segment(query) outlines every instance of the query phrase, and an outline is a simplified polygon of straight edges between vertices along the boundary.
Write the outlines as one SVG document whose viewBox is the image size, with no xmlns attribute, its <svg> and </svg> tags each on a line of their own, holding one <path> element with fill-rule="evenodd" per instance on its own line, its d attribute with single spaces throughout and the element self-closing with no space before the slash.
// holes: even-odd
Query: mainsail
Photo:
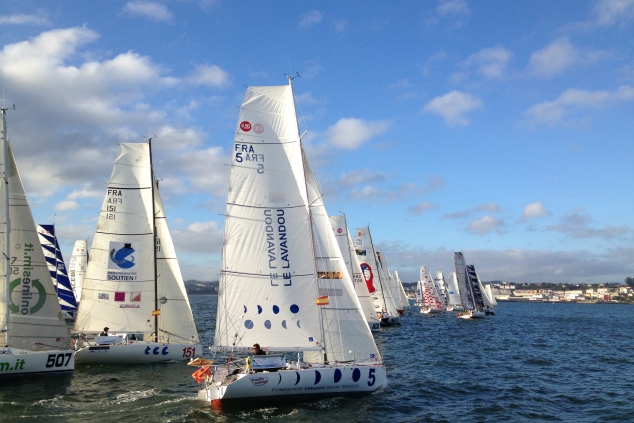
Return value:
<svg viewBox="0 0 634 423">
<path fill-rule="evenodd" d="M 316 361 L 358 359 L 380 360 L 335 238 L 318 188 L 302 150 L 296 117 L 292 86 L 249 87 L 242 105 L 235 135 L 227 201 L 214 350 L 247 350 L 256 342 L 269 351 L 303 351 Z M 305 351 L 321 351 L 318 357 Z"/>
<path fill-rule="evenodd" d="M 7 260 L 1 260 L 1 272 L 8 277 L 0 295 L 0 328 L 4 329 L 0 335 L 0 344 L 27 350 L 39 350 L 43 347 L 33 343 L 44 344 L 48 346 L 68 347 L 70 343 L 69 333 L 63 316 L 38 237 L 28 202 L 11 147 L 7 145 L 7 167 L 0 162 L 0 166 L 6 179 L 0 186 L 0 246 L 6 255 Z M 10 231 L 10 245 L 6 245 L 7 227 Z M 8 201 L 10 226 L 8 225 L 6 211 Z"/>
<path fill-rule="evenodd" d="M 366 319 L 372 330 L 378 330 L 380 327 L 380 321 L 377 316 L 373 301 L 363 277 L 359 262 L 355 253 L 352 240 L 347 228 L 347 224 L 345 215 L 339 215 L 337 216 L 330 216 L 330 223 L 331 223 L 348 271 L 352 278 L 355 290 Z"/>
<path fill-rule="evenodd" d="M 74 291 L 69 278 L 55 232 L 55 225 L 51 224 L 39 224 L 37 227 L 38 234 L 53 283 L 56 289 L 61 308 L 66 317 L 72 319 L 76 318 L 77 304 Z"/>
<path fill-rule="evenodd" d="M 458 282 L 458 286 L 462 303 L 465 308 L 469 310 L 473 310 L 475 306 L 473 290 L 471 284 L 468 279 L 466 267 L 465 260 L 462 252 L 455 252 L 454 257 L 456 269 L 456 274 Z"/>
<path fill-rule="evenodd" d="M 173 247 L 157 185 L 153 180 L 150 143 L 122 143 L 107 188 L 92 246 L 75 327 L 77 333 L 95 333 L 107 326 L 114 332 L 125 332 L 144 333 L 149 339 L 161 342 L 198 342 L 198 336 Z"/>
<path fill-rule="evenodd" d="M 68 266 L 69 272 L 69 278 L 78 303 L 81 298 L 81 292 L 85 277 L 88 259 L 87 240 L 77 240 L 75 243 Z"/>
</svg>

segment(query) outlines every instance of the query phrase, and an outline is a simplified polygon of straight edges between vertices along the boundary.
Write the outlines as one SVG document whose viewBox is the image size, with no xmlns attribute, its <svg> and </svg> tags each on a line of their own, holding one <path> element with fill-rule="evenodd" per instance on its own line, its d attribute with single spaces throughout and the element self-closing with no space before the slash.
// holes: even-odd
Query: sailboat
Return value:
<svg viewBox="0 0 634 423">
<path fill-rule="evenodd" d="M 371 331 L 375 332 L 380 330 L 380 322 L 374 309 L 374 304 L 371 295 L 363 278 L 363 274 L 355 253 L 353 245 L 347 226 L 345 214 L 336 216 L 330 216 L 330 222 L 348 270 L 354 284 L 354 288 Z"/>
<path fill-rule="evenodd" d="M 398 315 L 403 315 L 405 308 L 406 304 L 402 301 L 399 290 L 399 287 L 397 286 L 398 282 L 395 277 L 390 271 L 384 254 L 378 252 L 376 253 L 378 260 L 379 266 L 379 270 L 382 274 L 382 280 L 387 281 L 386 283 L 387 289 L 389 289 L 391 297 L 396 307 Z"/>
<path fill-rule="evenodd" d="M 58 297 L 63 315 L 66 320 L 75 320 L 77 311 L 77 304 L 75 294 L 69 278 L 55 232 L 55 224 L 37 224 L 37 231 L 52 280 L 57 292 Z"/>
<path fill-rule="evenodd" d="M 401 324 L 401 318 L 394 300 L 392 296 L 391 288 L 387 279 L 380 265 L 379 256 L 375 251 L 370 232 L 369 227 L 356 228 L 355 245 L 355 251 L 363 272 L 363 276 L 369 291 L 373 297 L 375 308 L 379 314 L 382 326 Z"/>
<path fill-rule="evenodd" d="M 75 294 L 75 297 L 79 303 L 81 297 L 81 292 L 86 273 L 87 266 L 89 255 L 88 256 L 87 241 L 85 240 L 76 240 L 71 256 L 68 267 L 69 271 L 69 278 Z"/>
<path fill-rule="evenodd" d="M 151 156 L 151 142 L 143 143 L 122 143 L 109 181 L 92 245 L 74 331 L 85 341 L 77 351 L 77 363 L 114 364 L 138 364 L 172 360 L 187 360 L 203 350 L 200 342 L 167 223 L 164 209 L 153 172 Z M 113 331 L 107 336 L 97 336 L 105 326 Z M 88 339 L 96 335 L 93 341 Z"/>
<path fill-rule="evenodd" d="M 424 314 L 434 314 L 443 313 L 445 310 L 444 304 L 441 299 L 430 273 L 428 266 L 426 265 L 420 268 L 420 278 L 423 289 L 423 300 L 424 306 L 421 308 L 420 312 Z"/>
<path fill-rule="evenodd" d="M 485 313 L 485 315 L 495 315 L 495 313 L 492 302 L 491 302 L 485 289 L 475 269 L 474 265 L 467 265 L 467 273 L 474 287 L 474 292 L 476 293 L 476 297 L 481 304 L 481 307 Z"/>
<path fill-rule="evenodd" d="M 443 304 L 445 310 L 447 309 L 448 303 L 447 287 L 442 270 L 435 271 L 434 280 L 434 284 L 439 295 L 440 299 Z"/>
<path fill-rule="evenodd" d="M 394 270 L 394 277 L 398 292 L 401 303 L 404 307 L 404 309 L 408 309 L 410 308 L 410 304 L 408 298 L 401 280 L 398 274 L 398 270 Z"/>
<path fill-rule="evenodd" d="M 458 317 L 464 319 L 481 318 L 485 317 L 484 306 L 481 296 L 478 296 L 479 289 L 475 285 L 467 270 L 467 266 L 462 252 L 454 252 L 454 259 L 456 267 L 456 272 L 462 303 L 465 309 L 464 312 L 458 314 Z"/>
<path fill-rule="evenodd" d="M 424 290 L 422 285 L 422 281 L 419 279 L 417 282 L 415 292 L 415 306 L 422 307 L 424 306 L 423 293 Z"/>
<path fill-rule="evenodd" d="M 11 147 L 8 143 L 6 121 L 6 108 L 1 108 L 2 118 L 1 134 L 2 138 L 2 159 L 0 165 L 2 180 L 0 184 L 0 245 L 4 258 L 1 262 L 0 267 L 4 280 L 0 294 L 0 380 L 9 377 L 29 375 L 70 373 L 74 371 L 75 353 L 70 347 L 71 343 L 69 334 L 45 260 L 29 205 Z"/>
<path fill-rule="evenodd" d="M 241 109 L 234 141 L 227 201 L 214 344 L 210 350 L 229 354 L 227 365 L 204 365 L 194 375 L 197 381 L 204 381 L 206 387 L 198 392 L 198 398 L 210 402 L 213 407 L 222 407 L 232 403 L 310 400 L 315 398 L 364 395 L 387 385 L 385 368 L 363 313 L 329 221 L 320 191 L 302 149 L 290 77 L 288 85 L 248 87 Z M 270 355 L 254 355 L 247 366 L 236 367 L 234 355 L 250 351 L 256 342 Z"/>
<path fill-rule="evenodd" d="M 447 293 L 448 299 L 448 305 L 447 310 L 460 312 L 464 311 L 464 307 L 462 306 L 459 288 L 457 279 L 456 272 L 452 272 L 450 281 L 448 283 Z"/>
</svg>

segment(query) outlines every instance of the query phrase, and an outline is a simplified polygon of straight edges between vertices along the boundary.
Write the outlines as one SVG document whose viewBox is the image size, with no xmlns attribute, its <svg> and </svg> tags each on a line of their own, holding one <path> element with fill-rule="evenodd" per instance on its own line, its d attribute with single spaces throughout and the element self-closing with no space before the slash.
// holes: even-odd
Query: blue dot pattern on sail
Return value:
<svg viewBox="0 0 634 423">
<path fill-rule="evenodd" d="M 249 319 L 244 321 L 244 325 L 246 329 L 253 329 L 255 325 L 253 321 Z M 290 312 L 294 314 L 299 313 L 299 306 L 293 303 L 290 307 Z M 265 329 L 271 329 L 273 324 L 269 319 L 264 322 Z M 280 309 L 278 305 L 273 305 L 272 308 L 273 313 L 277 315 L 280 313 Z M 262 314 L 264 310 L 262 306 L 257 305 L 257 314 Z M 286 319 L 281 321 L 281 326 L 285 329 L 287 329 Z M 248 313 L 247 312 L 247 306 L 243 305 L 244 314 Z M 297 322 L 297 327 L 301 328 L 299 320 Z"/>
<path fill-rule="evenodd" d="M 112 249 L 110 252 L 110 257 L 113 263 L 114 263 L 119 267 L 123 269 L 128 269 L 135 266 L 134 257 L 130 255 L 136 251 L 131 247 L 131 244 L 126 243 L 123 248 L 118 250 Z M 129 261 L 128 256 L 130 259 Z"/>
</svg>

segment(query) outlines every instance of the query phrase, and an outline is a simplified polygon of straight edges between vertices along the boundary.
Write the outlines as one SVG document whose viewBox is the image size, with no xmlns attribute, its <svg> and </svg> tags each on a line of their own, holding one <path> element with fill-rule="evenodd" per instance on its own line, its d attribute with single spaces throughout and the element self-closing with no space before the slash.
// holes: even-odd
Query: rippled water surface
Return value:
<svg viewBox="0 0 634 423">
<path fill-rule="evenodd" d="M 309 403 L 232 411 L 219 414 L 211 410 L 208 404 L 196 399 L 198 386 L 191 376 L 193 369 L 182 363 L 166 363 L 143 366 L 112 366 L 78 365 L 73 376 L 0 382 L 0 422 L 164 422 L 234 422 L 264 419 L 289 422 L 500 422 L 505 421 L 634 422 L 634 307 L 625 305 L 526 303 L 500 303 L 496 316 L 472 321 L 458 319 L 452 314 L 434 316 L 421 315 L 416 307 L 409 310 L 401 327 L 384 328 L 375 338 L 388 369 L 388 389 L 359 399 L 332 399 Z M 213 333 L 216 296 L 192 296 L 190 300 L 200 333 L 207 345 Z"/>
</svg>

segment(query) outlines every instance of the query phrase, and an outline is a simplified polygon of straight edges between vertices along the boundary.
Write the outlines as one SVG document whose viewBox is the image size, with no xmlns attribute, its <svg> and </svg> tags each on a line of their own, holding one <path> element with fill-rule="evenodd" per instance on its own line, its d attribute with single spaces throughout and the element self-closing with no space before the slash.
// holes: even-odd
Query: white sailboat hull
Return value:
<svg viewBox="0 0 634 423">
<path fill-rule="evenodd" d="M 467 313 L 460 313 L 458 316 L 459 318 L 466 319 L 480 318 L 484 318 L 486 314 L 482 311 L 475 311 L 477 312 Z"/>
<path fill-rule="evenodd" d="M 424 307 L 419 311 L 423 314 L 437 314 L 444 313 L 445 310 L 444 309 L 429 307 Z"/>
<path fill-rule="evenodd" d="M 387 387 L 386 369 L 381 366 L 360 366 L 340 366 L 315 368 L 295 370 L 282 370 L 275 372 L 268 372 L 245 374 L 238 374 L 236 380 L 225 386 L 218 386 L 212 383 L 198 392 L 198 398 L 211 403 L 212 407 L 216 408 L 248 399 L 249 403 L 255 401 L 270 402 L 311 400 L 323 398 L 345 396 L 362 396 L 383 388 Z"/>
<path fill-rule="evenodd" d="M 74 371 L 75 357 L 75 351 L 71 350 L 58 350 L 34 351 L 12 348 L 4 348 L 0 350 L 0 380 L 6 377 L 45 374 L 60 374 L 69 373 Z"/>
<path fill-rule="evenodd" d="M 453 306 L 448 307 L 448 311 L 452 311 L 461 312 L 465 310 L 463 306 L 457 305 Z"/>
<path fill-rule="evenodd" d="M 77 350 L 76 357 L 76 362 L 80 364 L 145 364 L 166 361 L 181 361 L 188 360 L 198 354 L 202 353 L 202 344 L 168 343 L 159 343 L 138 341 L 133 343 L 123 344 L 85 346 Z"/>
</svg>

